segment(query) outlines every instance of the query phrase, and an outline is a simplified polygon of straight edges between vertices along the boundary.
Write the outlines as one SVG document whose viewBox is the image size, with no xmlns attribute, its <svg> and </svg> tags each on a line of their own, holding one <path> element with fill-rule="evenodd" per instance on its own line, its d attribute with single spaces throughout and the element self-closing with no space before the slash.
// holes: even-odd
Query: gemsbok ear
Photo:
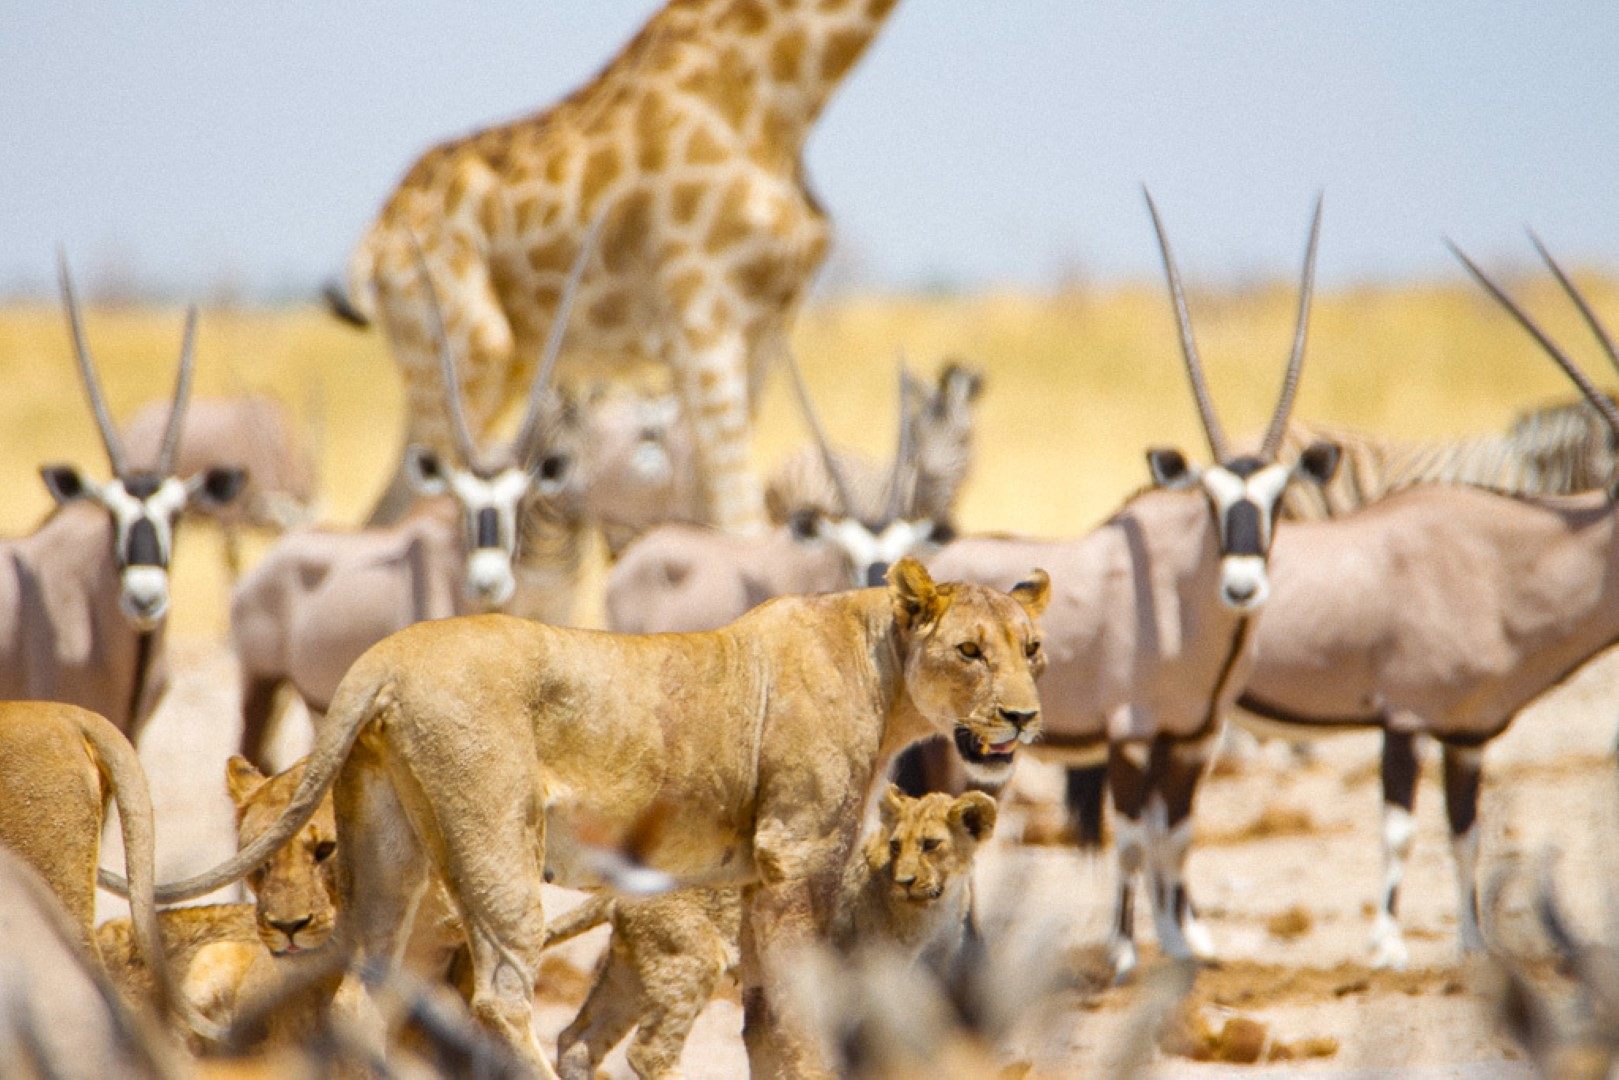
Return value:
<svg viewBox="0 0 1619 1080">
<path fill-rule="evenodd" d="M 998 808 L 993 798 L 981 791 L 969 791 L 956 799 L 948 813 L 948 820 L 952 828 L 961 830 L 976 843 L 981 843 L 992 835 L 998 816 Z"/>
<path fill-rule="evenodd" d="M 931 622 L 942 610 L 943 600 L 926 568 L 912 556 L 905 556 L 891 566 L 887 575 L 891 594 L 897 616 L 907 630 Z"/>
<path fill-rule="evenodd" d="M 823 518 L 820 512 L 811 508 L 801 508 L 794 511 L 788 518 L 787 525 L 791 537 L 795 542 L 806 543 L 820 539 Z"/>
<path fill-rule="evenodd" d="M 1195 481 L 1196 477 L 1182 452 L 1173 448 L 1153 448 L 1145 452 L 1153 482 L 1156 486 L 1168 490 L 1179 490 L 1191 486 Z"/>
<path fill-rule="evenodd" d="M 80 498 L 88 497 L 90 490 L 88 483 L 78 469 L 71 465 L 47 465 L 40 468 L 40 474 L 47 489 L 57 503 L 63 505 Z"/>
<path fill-rule="evenodd" d="M 541 495 L 553 496 L 562 491 L 571 475 L 574 463 L 571 454 L 558 451 L 543 455 L 536 462 L 533 470 Z"/>
<path fill-rule="evenodd" d="M 438 454 L 431 449 L 413 444 L 406 449 L 404 464 L 409 482 L 419 496 L 432 497 L 442 494 L 446 488 L 446 479 Z"/>
<path fill-rule="evenodd" d="M 1337 443 L 1319 440 L 1312 443 L 1300 454 L 1297 467 L 1299 472 L 1317 485 L 1326 485 L 1335 475 L 1341 460 L 1341 447 Z"/>
<path fill-rule="evenodd" d="M 245 469 L 238 467 L 212 467 L 192 478 L 187 485 L 188 495 L 207 505 L 218 507 L 226 505 L 235 500 L 245 488 L 248 476 Z"/>
<path fill-rule="evenodd" d="M 1034 569 L 1028 578 L 1018 583 L 1011 589 L 1010 594 L 1025 610 L 1031 619 L 1038 619 L 1046 609 L 1050 598 L 1050 577 L 1044 570 Z"/>
</svg>

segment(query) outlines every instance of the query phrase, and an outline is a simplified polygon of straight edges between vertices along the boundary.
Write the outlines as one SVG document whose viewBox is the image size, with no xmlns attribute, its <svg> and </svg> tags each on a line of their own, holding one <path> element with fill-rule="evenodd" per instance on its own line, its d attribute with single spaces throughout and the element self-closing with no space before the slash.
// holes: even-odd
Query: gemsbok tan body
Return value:
<svg viewBox="0 0 1619 1080">
<path fill-rule="evenodd" d="M 176 449 L 187 413 L 196 310 L 188 313 L 176 385 L 158 452 L 145 464 L 133 464 L 104 400 L 64 259 L 59 270 L 77 363 L 113 474 L 105 483 L 95 481 L 70 464 L 45 466 L 40 474 L 59 507 L 29 536 L 0 541 L 0 700 L 35 699 L 72 703 L 104 716 L 133 741 L 154 710 L 167 685 L 165 630 L 170 601 L 168 569 L 180 515 L 190 504 L 223 505 L 234 500 L 245 480 L 240 469 L 211 466 L 182 480 L 176 462 Z"/>
<path fill-rule="evenodd" d="M 1227 443 L 1207 391 L 1178 275 L 1162 225 L 1149 198 L 1181 335 L 1183 353 L 1215 464 L 1196 470 L 1176 449 L 1147 452 L 1155 488 L 1132 498 L 1105 524 L 1079 539 L 1048 541 L 999 537 L 965 538 L 945 546 L 928 564 L 935 574 L 1001 587 L 1018 578 L 1017 566 L 1043 565 L 1053 576 L 1053 600 L 1043 618 L 1049 667 L 1041 684 L 1046 734 L 1030 751 L 1070 766 L 1069 794 L 1084 843 L 1100 842 L 1102 760 L 1118 817 L 1115 830 L 1119 877 L 1112 949 L 1116 972 L 1123 977 L 1137 962 L 1133 939 L 1135 875 L 1147 873 L 1160 945 L 1172 956 L 1208 955 L 1213 949 L 1188 902 L 1181 881 L 1196 785 L 1219 732 L 1219 717 L 1240 690 L 1251 660 L 1252 629 L 1272 590 L 1267 568 L 1279 500 L 1296 479 L 1324 484 L 1336 468 L 1337 449 L 1329 444 L 1313 445 L 1291 465 L 1277 464 L 1276 453 L 1292 404 L 1305 350 L 1320 214 L 1318 203 L 1308 243 L 1292 352 L 1271 425 L 1256 456 L 1233 454 Z"/>
<path fill-rule="evenodd" d="M 1271 557 L 1277 594 L 1255 639 L 1255 664 L 1239 700 L 1244 710 L 1290 737 L 1353 728 L 1382 728 L 1384 880 L 1372 942 L 1376 961 L 1401 966 L 1408 957 L 1396 920 L 1398 892 L 1412 839 L 1417 763 L 1415 737 L 1429 734 L 1442 744 L 1445 797 L 1458 885 L 1458 934 L 1464 950 L 1484 947 L 1477 914 L 1477 812 L 1483 750 L 1526 706 L 1619 639 L 1619 516 L 1610 476 L 1608 491 L 1566 497 L 1500 495 L 1463 486 L 1427 486 L 1404 491 L 1337 521 L 1291 525 L 1282 531 Z M 1499 300 L 1573 379 L 1619 439 L 1619 412 L 1511 298 L 1457 251 L 1471 274 Z M 1619 354 L 1586 303 L 1542 246 L 1541 252 L 1617 365 Z"/>
<path fill-rule="evenodd" d="M 459 383 L 425 258 L 420 265 L 458 457 L 451 463 L 418 446 L 406 453 L 419 504 L 398 523 L 349 531 L 303 528 L 285 534 L 232 592 L 231 630 L 244 681 L 242 755 L 262 769 L 279 687 L 290 683 L 311 710 L 324 714 L 347 668 L 377 641 L 416 622 L 503 608 L 518 590 L 514 564 L 519 544 L 519 527 L 534 502 L 558 495 L 574 472 L 579 447 L 567 445 L 565 426 L 549 386 L 575 288 L 593 246 L 587 244 L 576 261 L 556 324 L 530 390 L 527 410 L 514 438 L 502 447 L 479 447 L 464 420 Z"/>
</svg>

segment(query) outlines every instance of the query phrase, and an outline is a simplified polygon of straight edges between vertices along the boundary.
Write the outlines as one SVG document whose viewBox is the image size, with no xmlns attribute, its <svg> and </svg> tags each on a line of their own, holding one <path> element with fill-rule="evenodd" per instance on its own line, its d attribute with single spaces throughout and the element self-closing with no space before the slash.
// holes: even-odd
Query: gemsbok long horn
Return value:
<svg viewBox="0 0 1619 1080">
<path fill-rule="evenodd" d="M 898 520 L 910 511 L 915 492 L 914 437 L 912 418 L 912 383 L 902 354 L 897 365 L 899 430 L 888 490 L 888 496 L 883 519 L 884 523 Z"/>
<path fill-rule="evenodd" d="M 121 440 L 105 400 L 95 366 L 82 325 L 80 312 L 65 251 L 58 250 L 59 281 L 67 312 L 77 366 L 113 473 L 119 477 L 125 476 L 127 464 Z"/>
<path fill-rule="evenodd" d="M 1605 327 L 1587 301 L 1535 233 L 1529 229 L 1529 237 L 1547 265 L 1578 309 L 1586 323 L 1615 367 L 1619 369 L 1619 350 Z"/>
<path fill-rule="evenodd" d="M 180 359 L 175 388 L 155 468 L 159 476 L 170 476 L 173 472 L 192 386 L 195 333 L 198 316 L 196 305 L 188 306 L 184 327 Z"/>
<path fill-rule="evenodd" d="M 1183 353 L 1195 399 L 1212 455 L 1217 462 L 1229 460 L 1228 444 L 1215 411 L 1198 352 L 1181 279 L 1162 220 L 1149 190 L 1142 187 L 1153 223 L 1171 293 Z"/>
<path fill-rule="evenodd" d="M 438 356 L 450 426 L 457 452 L 466 468 L 475 468 L 478 464 L 477 447 L 467 422 L 455 358 L 449 340 L 441 306 L 424 250 L 413 231 L 411 239 L 416 268 L 425 296 L 429 327 Z"/>
<path fill-rule="evenodd" d="M 606 207 L 597 216 L 583 240 L 579 251 L 563 287 L 531 388 L 526 412 L 511 445 L 518 455 L 533 453 L 533 443 L 543 411 L 544 403 L 550 391 L 551 378 L 565 340 L 571 313 L 586 268 L 594 252 L 606 218 Z"/>
<path fill-rule="evenodd" d="M 851 517 L 855 512 L 855 505 L 851 495 L 851 488 L 831 448 L 823 426 L 812 402 L 795 354 L 789 346 L 783 348 L 783 354 L 794 391 L 840 505 L 841 514 Z"/>
<path fill-rule="evenodd" d="M 1447 238 L 1445 243 L 1478 283 L 1499 302 L 1573 381 L 1615 434 L 1619 436 L 1619 410 L 1591 381 L 1575 363 L 1510 295 L 1490 278 L 1452 241 Z"/>
<path fill-rule="evenodd" d="M 1296 328 L 1292 351 L 1285 374 L 1281 393 L 1269 427 L 1258 455 L 1265 461 L 1273 460 L 1280 446 L 1294 402 L 1306 346 L 1313 295 L 1317 252 L 1322 216 L 1323 197 L 1318 195 L 1311 224 L 1300 288 Z"/>
</svg>

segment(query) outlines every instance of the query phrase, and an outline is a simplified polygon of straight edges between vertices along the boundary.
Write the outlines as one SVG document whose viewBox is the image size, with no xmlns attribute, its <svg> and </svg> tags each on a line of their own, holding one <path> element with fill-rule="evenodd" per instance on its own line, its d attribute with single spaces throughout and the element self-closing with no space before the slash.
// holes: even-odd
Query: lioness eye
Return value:
<svg viewBox="0 0 1619 1080">
<path fill-rule="evenodd" d="M 891 856 L 896 856 L 900 853 L 901 847 L 901 840 L 895 839 L 890 841 L 889 848 Z"/>
<path fill-rule="evenodd" d="M 936 850 L 940 847 L 941 841 L 936 838 L 925 838 L 922 843 L 922 849 L 926 852 L 931 852 Z"/>
<path fill-rule="evenodd" d="M 1040 653 L 1041 643 L 1037 640 L 1031 640 L 1026 647 L 1026 656 L 1032 659 Z"/>
<path fill-rule="evenodd" d="M 331 857 L 335 852 L 336 845 L 335 841 L 327 840 L 319 842 L 314 851 L 314 857 L 317 862 L 325 861 Z"/>
<path fill-rule="evenodd" d="M 963 658 L 970 659 L 977 659 L 982 656 L 982 652 L 980 648 L 976 643 L 970 642 L 966 642 L 958 645 L 958 651 Z"/>
</svg>

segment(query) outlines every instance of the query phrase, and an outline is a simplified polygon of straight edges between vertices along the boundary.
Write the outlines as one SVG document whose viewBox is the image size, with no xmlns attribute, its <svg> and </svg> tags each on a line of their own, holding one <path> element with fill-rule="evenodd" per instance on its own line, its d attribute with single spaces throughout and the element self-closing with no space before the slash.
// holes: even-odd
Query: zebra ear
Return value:
<svg viewBox="0 0 1619 1080">
<path fill-rule="evenodd" d="M 1317 440 L 1300 453 L 1296 471 L 1318 485 L 1325 485 L 1332 479 L 1338 468 L 1341 458 L 1341 447 L 1335 442 Z"/>
<path fill-rule="evenodd" d="M 1145 452 L 1154 484 L 1168 490 L 1177 490 L 1188 487 L 1197 479 L 1181 450 L 1170 448 L 1153 448 Z"/>
</svg>

